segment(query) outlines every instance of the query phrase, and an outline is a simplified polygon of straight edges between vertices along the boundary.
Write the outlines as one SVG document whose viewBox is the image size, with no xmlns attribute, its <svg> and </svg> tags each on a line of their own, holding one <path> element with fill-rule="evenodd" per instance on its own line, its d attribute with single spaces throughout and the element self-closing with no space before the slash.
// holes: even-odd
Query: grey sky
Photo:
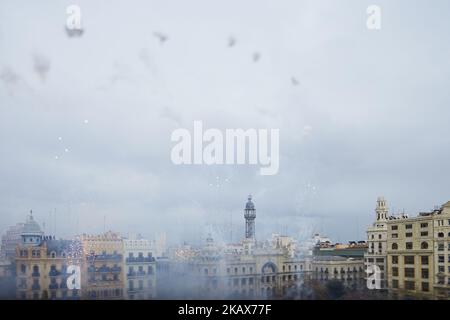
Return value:
<svg viewBox="0 0 450 320">
<path fill-rule="evenodd" d="M 257 210 L 256 230 L 258 238 L 264 238 L 271 232 L 287 232 L 301 238 L 320 230 L 339 242 L 364 237 L 364 229 L 372 220 L 376 197 L 384 194 L 392 208 L 414 214 L 450 200 L 450 89 L 450 18 L 450 3 L 445 0 L 425 1 L 289 0 L 279 1 L 210 1 L 206 0 L 122 1 L 0 1 L 0 232 L 24 218 L 31 207 L 50 233 L 56 228 L 57 236 L 69 236 L 77 232 L 101 232 L 106 215 L 106 228 L 124 232 L 135 231 L 150 236 L 159 231 L 167 231 L 169 241 L 199 240 L 211 224 L 219 236 L 229 240 L 229 228 L 232 222 L 234 242 L 243 235 L 243 208 L 248 193 L 253 194 Z M 259 166 L 175 166 L 170 162 L 171 132 L 178 127 L 192 129 L 194 120 L 202 120 L 206 128 L 280 128 L 281 157 L 279 175 L 259 176 Z M 66 7 L 72 4 L 80 5 L 84 32 L 81 37 L 69 37 L 65 31 Z M 366 7 L 377 3 L 382 9 L 382 30 L 370 32 L 366 27 Z M 154 33 L 168 35 L 162 44 Z M 229 47 L 230 36 L 236 41 Z"/>
</svg>

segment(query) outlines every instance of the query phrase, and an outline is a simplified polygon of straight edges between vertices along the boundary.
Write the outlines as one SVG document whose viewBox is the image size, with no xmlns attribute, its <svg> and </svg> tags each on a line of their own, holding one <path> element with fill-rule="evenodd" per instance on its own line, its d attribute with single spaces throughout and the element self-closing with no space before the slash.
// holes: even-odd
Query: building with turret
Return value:
<svg viewBox="0 0 450 320">
<path fill-rule="evenodd" d="M 365 260 L 365 270 L 369 270 L 375 266 L 380 278 L 380 286 L 378 289 L 387 289 L 386 277 L 387 259 L 386 255 L 387 245 L 387 232 L 388 210 L 387 201 L 382 197 L 377 198 L 377 204 L 375 210 L 375 222 L 367 230 L 367 236 L 368 250 L 364 256 Z"/>
<path fill-rule="evenodd" d="M 450 201 L 439 207 L 429 212 L 421 212 L 418 216 L 412 217 L 404 213 L 396 216 L 389 215 L 386 203 L 382 197 L 377 200 L 376 219 L 373 225 L 367 229 L 369 249 L 365 257 L 366 266 L 374 264 L 385 268 L 381 270 L 383 276 L 382 280 L 393 298 L 427 298 L 450 299 Z"/>
<path fill-rule="evenodd" d="M 245 239 L 254 240 L 255 240 L 255 226 L 256 212 L 254 204 L 252 201 L 252 197 L 253 196 L 249 195 L 248 200 L 246 204 L 244 212 L 245 224 Z"/>
<path fill-rule="evenodd" d="M 68 240 L 56 240 L 54 236 L 45 236 L 39 225 L 34 219 L 32 212 L 30 212 L 21 234 L 21 241 L 16 248 L 16 297 L 19 299 L 78 299 L 81 297 L 79 289 L 68 289 L 67 282 L 68 276 L 67 271 L 68 265 L 81 265 L 82 259 L 79 242 Z"/>
</svg>

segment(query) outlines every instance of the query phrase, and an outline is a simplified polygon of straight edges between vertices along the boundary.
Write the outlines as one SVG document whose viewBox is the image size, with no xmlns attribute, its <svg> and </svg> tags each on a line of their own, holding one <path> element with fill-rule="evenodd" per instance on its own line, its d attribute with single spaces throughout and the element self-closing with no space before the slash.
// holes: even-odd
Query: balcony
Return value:
<svg viewBox="0 0 450 320">
<path fill-rule="evenodd" d="M 127 277 L 130 279 L 135 278 L 143 277 L 147 276 L 147 273 L 144 271 L 140 271 L 136 272 L 135 271 L 127 273 Z"/>
<path fill-rule="evenodd" d="M 130 257 L 126 258 L 126 263 L 147 263 L 154 262 L 155 260 L 155 258 L 153 257 Z"/>
<path fill-rule="evenodd" d="M 120 273 L 122 269 L 120 268 L 122 267 L 112 267 L 111 270 L 111 272 L 116 273 Z"/>
<path fill-rule="evenodd" d="M 52 277 L 60 276 L 61 274 L 62 273 L 56 270 L 52 270 L 49 272 L 49 276 Z"/>
<path fill-rule="evenodd" d="M 89 255 L 88 254 L 87 259 L 89 262 L 98 261 L 111 261 L 118 262 L 122 261 L 122 255 L 120 254 L 102 254 L 100 255 Z"/>
<path fill-rule="evenodd" d="M 103 273 L 109 273 L 111 272 L 111 268 L 109 267 L 101 267 L 97 269 L 96 268 L 96 272 Z"/>
<path fill-rule="evenodd" d="M 58 284 L 54 283 L 55 284 L 51 284 L 49 285 L 49 289 L 54 290 L 58 289 Z"/>
</svg>

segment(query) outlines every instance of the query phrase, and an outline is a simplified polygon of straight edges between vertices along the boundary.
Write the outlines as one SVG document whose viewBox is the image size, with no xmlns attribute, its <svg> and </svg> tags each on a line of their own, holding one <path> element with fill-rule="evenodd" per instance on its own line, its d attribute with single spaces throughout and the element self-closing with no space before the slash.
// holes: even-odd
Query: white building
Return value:
<svg viewBox="0 0 450 320">
<path fill-rule="evenodd" d="M 130 300 L 137 299 L 151 299 L 156 297 L 156 262 L 152 252 L 152 248 L 151 241 L 139 235 L 130 235 L 129 237 L 123 240 L 124 250 L 124 263 L 125 269 L 124 294 L 125 298 Z"/>
</svg>

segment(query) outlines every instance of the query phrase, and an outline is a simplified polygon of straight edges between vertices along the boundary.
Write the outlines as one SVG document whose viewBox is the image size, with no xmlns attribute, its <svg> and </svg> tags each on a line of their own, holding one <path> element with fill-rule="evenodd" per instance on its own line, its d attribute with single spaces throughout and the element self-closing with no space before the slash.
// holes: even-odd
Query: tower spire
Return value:
<svg viewBox="0 0 450 320">
<path fill-rule="evenodd" d="M 255 224 L 256 212 L 254 204 L 252 201 L 252 197 L 253 196 L 249 195 L 248 200 L 245 207 L 244 214 L 245 221 L 246 225 L 245 232 L 245 238 L 255 240 Z"/>
<path fill-rule="evenodd" d="M 385 201 L 384 197 L 380 196 L 377 200 L 377 205 L 375 210 L 376 214 L 376 220 L 379 221 L 386 221 L 388 217 L 388 208 L 386 200 Z"/>
</svg>

